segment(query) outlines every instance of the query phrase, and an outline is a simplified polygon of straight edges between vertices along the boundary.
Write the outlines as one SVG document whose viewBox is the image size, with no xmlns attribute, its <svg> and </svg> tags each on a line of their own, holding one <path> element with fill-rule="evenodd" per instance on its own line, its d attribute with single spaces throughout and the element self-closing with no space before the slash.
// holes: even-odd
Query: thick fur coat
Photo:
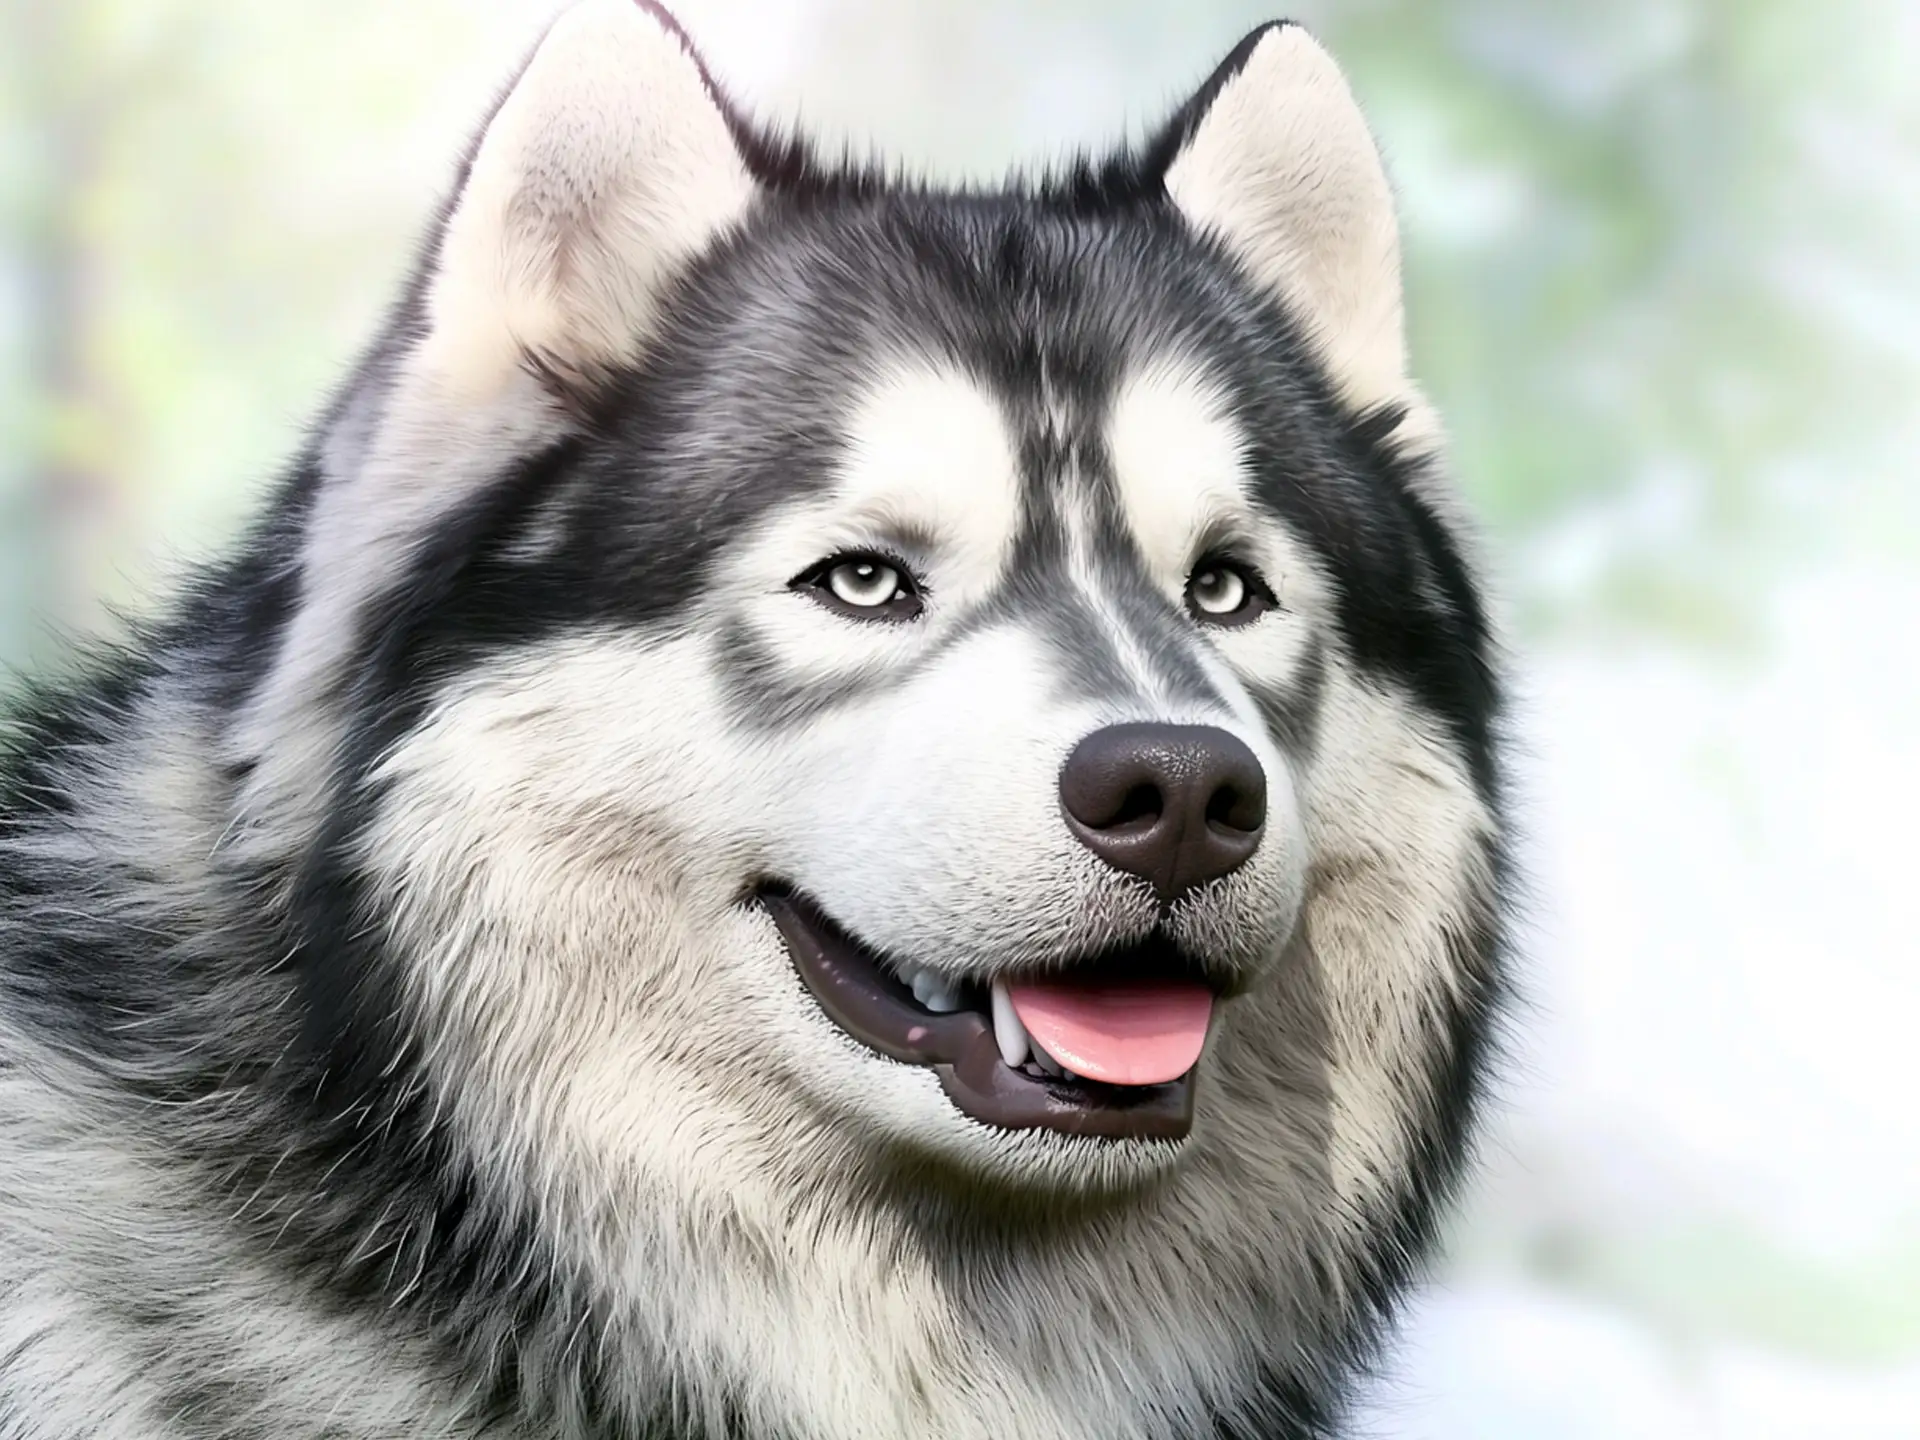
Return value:
<svg viewBox="0 0 1920 1440">
<path fill-rule="evenodd" d="M 125 646 L 13 706 L 0 765 L 0 1438 L 17 1440 L 318 1440 L 322 1437 L 1071 1437 L 1086 1440 L 1317 1436 L 1333 1432 L 1462 1167 L 1499 981 L 1504 874 L 1495 664 L 1465 521 L 1404 350 L 1396 221 L 1378 154 L 1334 62 L 1295 25 L 1256 30 L 1147 146 L 999 190 L 958 192 L 824 164 L 736 115 L 667 16 L 632 0 L 584 0 L 560 18 L 482 130 L 394 313 L 243 542 Z M 954 1067 L 881 1053 L 834 1017 L 775 914 L 803 895 L 834 944 L 928 993 L 970 994 L 1153 942 L 1202 975 L 1213 1005 L 1187 1132 L 1131 1136 L 978 1119 Z M 1061 767 L 1088 734 L 1135 723 L 1202 728 L 1256 763 L 1265 804 L 1252 858 L 1174 898 L 1101 858 L 1061 822 Z M 1060 1117 L 1127 1102 L 1089 1082 L 1009 1075 Z"/>
</svg>

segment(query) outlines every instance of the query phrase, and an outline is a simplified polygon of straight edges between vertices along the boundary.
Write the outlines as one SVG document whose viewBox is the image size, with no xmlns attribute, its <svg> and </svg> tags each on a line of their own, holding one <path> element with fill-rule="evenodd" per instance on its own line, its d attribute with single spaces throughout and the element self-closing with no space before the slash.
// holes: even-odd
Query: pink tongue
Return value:
<svg viewBox="0 0 1920 1440">
<path fill-rule="evenodd" d="M 1014 1010 L 1031 1038 L 1060 1064 L 1082 1077 L 1115 1085 L 1154 1085 L 1174 1080 L 1193 1068 L 1204 1046 L 1213 1002 L 1212 992 L 1203 984 L 1162 982 L 1099 986 L 1034 983 L 1010 985 L 1009 994 Z"/>
</svg>

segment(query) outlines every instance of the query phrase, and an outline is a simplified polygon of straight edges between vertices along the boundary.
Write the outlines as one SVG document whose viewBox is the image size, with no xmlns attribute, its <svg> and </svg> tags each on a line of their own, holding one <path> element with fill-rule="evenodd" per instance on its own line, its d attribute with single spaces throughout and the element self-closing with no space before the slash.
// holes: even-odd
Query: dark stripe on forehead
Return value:
<svg viewBox="0 0 1920 1440">
<path fill-rule="evenodd" d="M 785 658 L 743 621 L 732 622 L 721 634 L 716 666 L 729 702 L 743 725 L 776 727 L 804 722 L 848 703 L 899 690 L 932 669 L 955 647 L 988 628 L 1019 626 L 1054 660 L 1052 687 L 1060 699 L 1104 701 L 1130 711 L 1147 702 L 1214 710 L 1225 703 L 1200 663 L 1190 622 L 1151 584 L 1119 508 L 1097 429 L 1106 411 L 1091 383 L 1076 384 L 1074 400 L 1048 396 L 1043 381 L 1011 395 L 1004 379 L 996 388 L 1022 471 L 1020 517 L 1000 584 L 966 616 L 943 618 L 951 627 L 908 660 L 852 669 L 817 680 L 794 679 Z"/>
<path fill-rule="evenodd" d="M 989 629 L 1018 626 L 1033 635 L 1059 662 L 1057 677 L 1062 698 L 1138 698 L 1134 676 L 1117 651 L 1113 630 L 1068 576 L 1068 536 L 1052 487 L 1034 481 L 1030 472 L 1024 489 L 1022 522 L 1010 548 L 1006 570 L 999 585 L 961 622 L 949 643 L 957 643 Z"/>
<path fill-rule="evenodd" d="M 1197 646 L 1205 643 L 1150 579 L 1113 484 L 1104 433 L 1117 368 L 1041 364 L 1034 385 L 1020 390 L 1005 377 L 985 377 L 1001 398 L 1021 470 L 1021 518 L 1001 585 L 969 622 L 969 629 L 1014 623 L 1030 630 L 1061 659 L 1067 693 L 1082 699 L 1163 700 L 1205 708 L 1224 703 L 1201 663 Z M 1145 668 L 1152 694 L 1142 693 L 1139 671 Z"/>
<path fill-rule="evenodd" d="M 1035 636 L 1057 660 L 1055 693 L 1063 700 L 1087 699 L 1144 700 L 1134 675 L 1121 655 L 1110 627 L 1084 595 L 1076 589 L 1057 583 L 1059 571 L 1045 571 L 1022 577 L 1004 592 L 1005 604 L 999 608 L 1000 623 L 1019 626 Z"/>
<path fill-rule="evenodd" d="M 1201 647 L 1208 644 L 1178 601 L 1172 600 L 1153 582 L 1133 531 L 1124 514 L 1104 453 L 1098 467 L 1089 474 L 1087 486 L 1092 531 L 1086 538 L 1099 587 L 1130 636 L 1150 660 L 1157 681 L 1171 698 L 1219 704 L 1222 699 L 1201 663 Z"/>
</svg>

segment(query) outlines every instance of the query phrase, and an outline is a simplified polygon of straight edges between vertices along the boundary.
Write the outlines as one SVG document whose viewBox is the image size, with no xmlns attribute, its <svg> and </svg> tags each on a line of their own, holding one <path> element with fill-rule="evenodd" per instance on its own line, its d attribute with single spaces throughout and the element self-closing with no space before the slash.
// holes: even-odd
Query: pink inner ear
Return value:
<svg viewBox="0 0 1920 1440">
<path fill-rule="evenodd" d="M 1206 1039 L 1214 997 L 1207 987 L 1198 983 L 1146 982 L 1108 985 L 1078 985 L 1059 983 L 1016 984 L 1009 987 L 1009 999 L 1030 1037 L 1055 1060 L 1080 1077 L 1115 1085 L 1140 1086 L 1168 1083 L 1187 1073 L 1198 1061 Z"/>
</svg>

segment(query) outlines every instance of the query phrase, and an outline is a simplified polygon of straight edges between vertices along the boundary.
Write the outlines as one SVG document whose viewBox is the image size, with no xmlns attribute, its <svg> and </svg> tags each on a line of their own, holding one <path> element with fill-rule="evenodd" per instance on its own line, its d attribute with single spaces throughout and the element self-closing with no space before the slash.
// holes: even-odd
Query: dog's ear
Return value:
<svg viewBox="0 0 1920 1440">
<path fill-rule="evenodd" d="M 297 589 L 275 659 L 242 718 L 234 744 L 251 777 L 244 807 L 255 817 L 297 806 L 310 816 L 338 752 L 353 654 L 369 644 L 400 585 L 468 531 L 457 519 L 526 461 L 551 451 L 577 429 L 597 380 L 643 354 L 675 277 L 744 215 L 757 191 L 727 113 L 679 26 L 645 0 L 581 0 L 555 22 L 485 127 L 405 307 L 323 424 L 313 461 L 318 483 L 299 535 Z"/>
<path fill-rule="evenodd" d="M 665 13 L 638 0 L 583 0 L 559 17 L 489 123 L 443 230 L 424 297 L 426 335 L 416 360 L 443 381 L 449 401 L 483 404 L 528 365 L 566 386 L 628 361 L 646 341 L 664 285 L 745 211 L 755 189 L 726 117 L 684 35 Z"/>
<path fill-rule="evenodd" d="M 1392 198 L 1377 148 L 1344 77 L 1329 54 L 1297 25 L 1281 22 L 1248 35 L 1174 120 L 1160 150 L 1169 157 L 1163 179 L 1170 199 L 1195 227 L 1216 237 L 1261 285 L 1281 297 L 1320 349 L 1321 357 L 1348 401 L 1360 410 L 1408 399 L 1398 234 Z"/>
</svg>

